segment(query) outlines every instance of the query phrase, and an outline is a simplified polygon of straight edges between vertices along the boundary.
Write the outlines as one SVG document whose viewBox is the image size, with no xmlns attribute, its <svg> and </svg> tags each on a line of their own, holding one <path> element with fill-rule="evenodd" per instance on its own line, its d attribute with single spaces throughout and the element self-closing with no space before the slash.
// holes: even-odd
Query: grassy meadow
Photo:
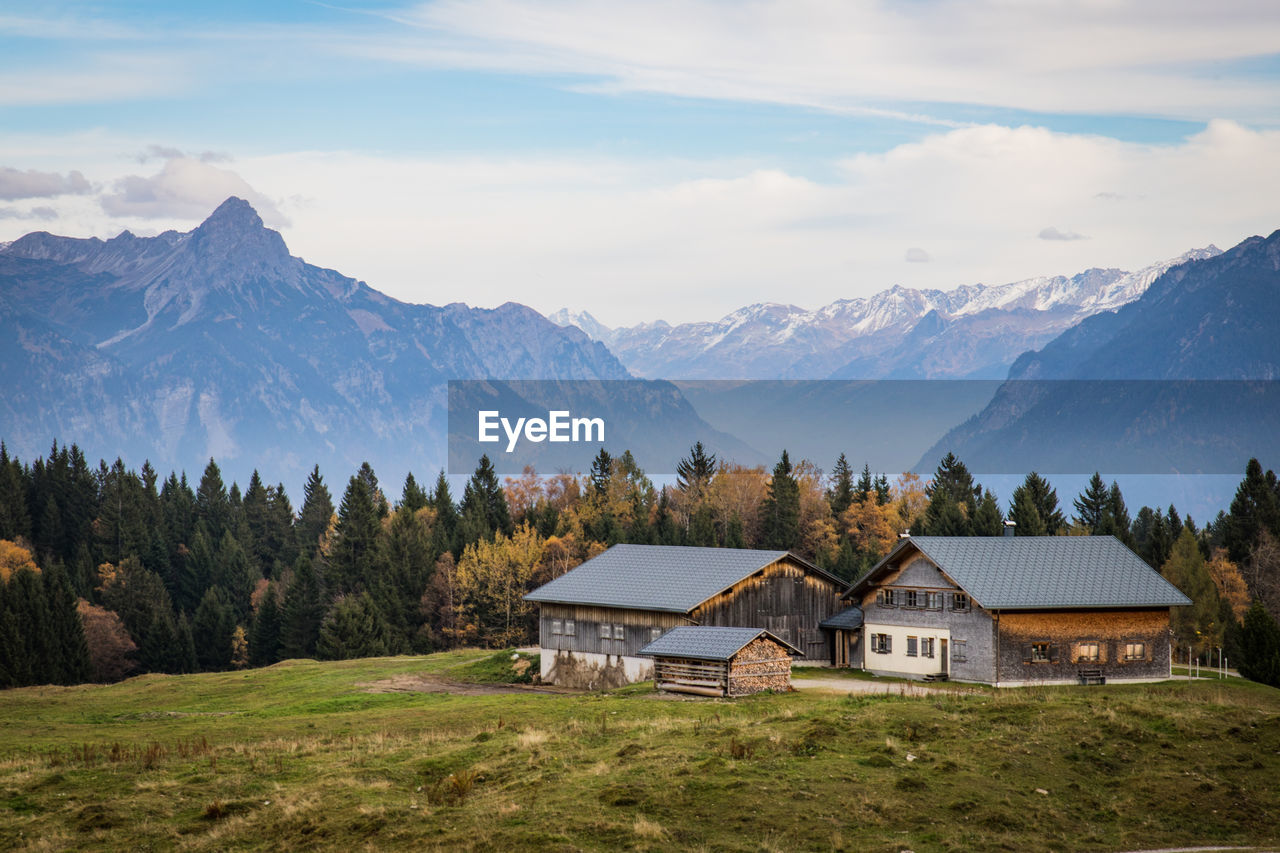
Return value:
<svg viewBox="0 0 1280 853">
<path fill-rule="evenodd" d="M 23 688 L 0 693 L 0 848 L 22 850 L 426 849 L 665 850 L 1120 850 L 1212 844 L 1264 844 L 1280 837 L 1280 691 L 1236 680 L 1086 688 L 981 689 L 922 697 L 803 692 L 726 701 L 657 698 L 649 684 L 598 694 L 515 692 L 397 692 L 441 678 L 495 683 L 523 681 L 509 653 L 472 652 L 327 663 L 290 661 L 262 670 L 186 676 L 144 676 L 111 686 Z"/>
</svg>

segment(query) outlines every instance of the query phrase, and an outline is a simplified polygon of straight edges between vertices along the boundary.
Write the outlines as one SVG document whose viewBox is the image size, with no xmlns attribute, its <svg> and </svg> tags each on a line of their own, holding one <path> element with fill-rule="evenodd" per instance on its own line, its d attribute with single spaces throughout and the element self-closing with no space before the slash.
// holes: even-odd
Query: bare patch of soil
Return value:
<svg viewBox="0 0 1280 853">
<path fill-rule="evenodd" d="M 576 692 L 561 689 L 548 685 L 490 684 L 453 681 L 433 675 L 403 674 L 379 681 L 360 683 L 356 685 L 369 693 L 445 693 L 454 695 L 475 696 L 530 693 L 541 694 L 559 694 Z"/>
</svg>

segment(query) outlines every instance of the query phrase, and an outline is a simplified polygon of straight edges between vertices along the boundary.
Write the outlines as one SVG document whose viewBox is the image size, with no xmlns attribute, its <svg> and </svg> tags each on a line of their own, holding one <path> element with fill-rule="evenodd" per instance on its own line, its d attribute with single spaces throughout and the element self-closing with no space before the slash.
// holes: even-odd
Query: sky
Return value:
<svg viewBox="0 0 1280 853">
<path fill-rule="evenodd" d="M 754 302 L 783 302 L 810 308 L 899 286 L 946 289 L 1109 267 L 1133 270 L 1211 243 L 1223 248 L 1280 228 L 1280 4 L 1267 0 L 1128 2 L 1124 0 L 893 0 L 745 0 L 386 2 L 47 2 L 0 4 L 0 243 L 39 229 L 81 237 L 191 229 L 230 194 L 247 198 L 297 255 L 406 301 L 494 306 L 516 300 L 542 311 L 587 310 L 609 326 L 711 320 Z"/>
</svg>

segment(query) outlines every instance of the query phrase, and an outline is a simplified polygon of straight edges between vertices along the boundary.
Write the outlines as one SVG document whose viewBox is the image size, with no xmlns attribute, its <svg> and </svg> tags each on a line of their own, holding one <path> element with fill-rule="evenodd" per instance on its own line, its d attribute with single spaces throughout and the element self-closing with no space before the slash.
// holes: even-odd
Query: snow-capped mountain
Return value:
<svg viewBox="0 0 1280 853">
<path fill-rule="evenodd" d="M 1118 308 L 1139 298 L 1156 278 L 1175 265 L 1218 255 L 1221 251 L 1212 245 L 1133 272 L 1094 268 L 1073 276 L 1039 277 L 998 286 L 966 285 L 947 291 L 895 287 L 866 298 L 838 300 L 814 310 L 776 303 L 748 305 L 716 321 L 670 325 L 661 321 L 610 329 L 586 312 L 558 311 L 548 318 L 561 326 L 575 326 L 606 345 L 636 376 L 670 378 L 926 378 L 1003 377 L 1018 354 L 1040 346 L 1086 317 Z"/>
</svg>

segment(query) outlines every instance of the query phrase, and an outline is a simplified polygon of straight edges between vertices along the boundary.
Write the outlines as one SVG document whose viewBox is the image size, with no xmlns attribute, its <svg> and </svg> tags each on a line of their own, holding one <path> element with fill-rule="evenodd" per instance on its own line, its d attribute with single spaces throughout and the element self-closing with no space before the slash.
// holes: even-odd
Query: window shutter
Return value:
<svg viewBox="0 0 1280 853">
<path fill-rule="evenodd" d="M 885 653 L 892 653 L 892 635 L 884 635 L 884 643 Z"/>
<path fill-rule="evenodd" d="M 1059 663 L 1060 657 L 1060 646 L 1057 644 L 1051 644 L 1049 648 L 1049 654 L 1050 662 L 1054 664 Z"/>
<path fill-rule="evenodd" d="M 1024 644 L 1022 648 L 1023 654 L 1023 663 L 1031 663 L 1033 658 L 1032 648 L 1031 644 Z"/>
</svg>

